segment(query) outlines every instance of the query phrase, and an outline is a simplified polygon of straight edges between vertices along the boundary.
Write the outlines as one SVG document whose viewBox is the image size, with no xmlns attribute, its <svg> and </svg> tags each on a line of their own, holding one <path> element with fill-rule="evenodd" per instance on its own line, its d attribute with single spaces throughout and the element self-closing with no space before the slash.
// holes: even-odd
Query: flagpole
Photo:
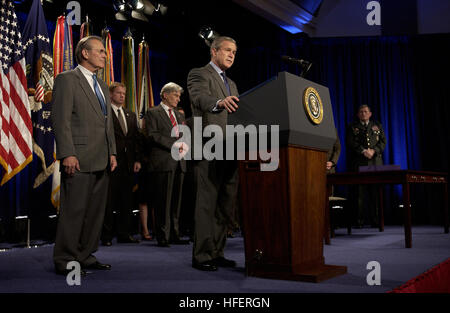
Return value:
<svg viewBox="0 0 450 313">
<path fill-rule="evenodd" d="M 26 67 L 30 69 L 27 73 L 27 94 L 30 104 L 32 125 L 33 147 L 33 152 L 36 157 L 34 162 L 40 162 L 38 175 L 33 178 L 33 189 L 39 188 L 50 177 L 53 172 L 54 165 L 53 158 L 53 144 L 54 140 L 49 117 L 51 97 L 51 93 L 53 86 L 53 59 L 51 54 L 50 41 L 44 14 L 42 4 L 39 0 L 33 0 L 22 34 L 22 43 L 25 59 Z M 21 245 L 18 247 L 35 248 L 47 242 L 37 244 L 32 242 L 31 229 L 31 217 L 35 216 L 32 209 L 40 211 L 41 207 L 30 206 L 28 209 L 28 214 L 24 216 L 17 216 L 15 221 L 24 227 L 19 228 L 21 231 Z M 22 241 L 25 226 L 26 228 L 26 235 L 25 242 Z"/>
</svg>

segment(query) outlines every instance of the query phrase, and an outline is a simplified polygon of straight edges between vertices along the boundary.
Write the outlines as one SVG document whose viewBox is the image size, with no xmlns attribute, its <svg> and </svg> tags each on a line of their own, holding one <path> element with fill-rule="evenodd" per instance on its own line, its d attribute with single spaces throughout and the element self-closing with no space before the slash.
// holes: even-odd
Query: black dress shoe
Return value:
<svg viewBox="0 0 450 313">
<path fill-rule="evenodd" d="M 219 258 L 215 258 L 212 262 L 215 266 L 220 267 L 234 267 L 236 266 L 236 262 L 232 260 L 227 259 L 223 257 L 217 257 Z"/>
<path fill-rule="evenodd" d="M 86 266 L 83 266 L 84 269 L 88 269 L 103 270 L 110 270 L 112 265 L 106 264 L 101 263 L 97 261 L 96 262 Z"/>
<path fill-rule="evenodd" d="M 110 241 L 102 241 L 102 245 L 105 246 L 111 246 L 112 244 L 112 242 Z"/>
<path fill-rule="evenodd" d="M 172 240 L 169 242 L 170 244 L 181 245 L 187 245 L 189 244 L 189 240 L 184 240 L 179 238 L 175 238 L 177 239 Z"/>
<path fill-rule="evenodd" d="M 160 240 L 159 242 L 158 240 L 157 246 L 160 247 L 170 247 L 169 243 L 165 240 Z"/>
<path fill-rule="evenodd" d="M 228 231 L 227 234 L 227 238 L 235 238 L 235 237 L 232 231 Z"/>
<path fill-rule="evenodd" d="M 127 236 L 129 237 L 119 237 L 117 240 L 118 243 L 139 243 L 140 241 L 131 236 Z"/>
<path fill-rule="evenodd" d="M 74 270 L 70 269 L 65 269 L 63 270 L 55 269 L 55 273 L 59 275 L 63 275 L 66 276 Z M 80 275 L 82 276 L 86 276 L 86 274 L 87 274 L 85 270 L 81 269 L 80 271 Z"/>
<path fill-rule="evenodd" d="M 194 268 L 203 271 L 216 271 L 218 270 L 217 266 L 212 263 L 211 261 L 201 262 L 202 263 L 194 261 L 193 260 L 192 267 Z"/>
</svg>

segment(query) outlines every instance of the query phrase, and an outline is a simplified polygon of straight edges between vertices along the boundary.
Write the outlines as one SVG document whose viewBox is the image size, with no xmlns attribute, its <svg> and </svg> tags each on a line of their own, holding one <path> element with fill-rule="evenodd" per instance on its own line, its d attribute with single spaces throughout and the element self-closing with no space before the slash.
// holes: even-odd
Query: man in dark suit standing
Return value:
<svg viewBox="0 0 450 313">
<path fill-rule="evenodd" d="M 337 165 L 339 158 L 341 150 L 341 146 L 337 129 L 335 129 L 336 133 L 336 140 L 332 148 L 328 151 L 327 155 L 327 159 L 326 166 L 327 174 L 335 173 L 335 169 Z"/>
<path fill-rule="evenodd" d="M 117 243 L 137 243 L 140 241 L 130 236 L 130 227 L 132 215 L 134 174 L 140 170 L 141 164 L 138 160 L 138 130 L 136 114 L 124 106 L 126 95 L 126 88 L 124 84 L 117 82 L 113 82 L 109 87 L 109 91 L 113 112 L 112 116 L 115 134 L 117 167 L 115 171 L 111 174 L 109 188 L 109 195 L 105 215 L 102 233 L 102 244 L 106 246 L 111 246 L 114 233 L 114 219 L 113 210 L 117 215 Z"/>
<path fill-rule="evenodd" d="M 195 228 L 192 265 L 197 269 L 207 271 L 215 271 L 219 267 L 234 267 L 237 263 L 224 257 L 224 248 L 226 243 L 227 227 L 230 223 L 232 208 L 236 199 L 238 182 L 238 171 L 236 161 L 214 160 L 203 159 L 194 163 L 194 170 L 196 190 L 195 217 Z M 237 49 L 236 41 L 229 37 L 217 37 L 210 46 L 211 61 L 204 67 L 192 69 L 188 76 L 187 83 L 194 117 L 202 117 L 203 128 L 209 125 L 218 125 L 222 130 L 225 139 L 226 137 L 225 130 L 229 113 L 235 112 L 238 108 L 238 91 L 235 83 L 225 75 L 225 71 L 233 65 Z"/>
<path fill-rule="evenodd" d="M 384 131 L 380 122 L 371 120 L 372 113 L 369 105 L 361 105 L 357 113 L 358 119 L 350 125 L 347 131 L 347 146 L 349 150 L 349 170 L 354 171 L 359 171 L 359 166 L 378 165 L 383 165 L 382 154 L 386 145 L 386 139 Z M 368 206 L 369 222 L 373 228 L 378 225 L 378 201 L 376 185 L 358 185 L 357 195 L 354 195 L 354 205 L 357 209 L 356 216 L 356 221 L 357 227 L 362 227 L 365 221 L 364 214 L 364 207 Z"/>
<path fill-rule="evenodd" d="M 174 145 L 177 147 L 179 156 L 184 156 L 188 147 L 185 143 L 177 142 L 179 138 L 179 125 L 185 124 L 184 116 L 178 112 L 177 108 L 183 88 L 172 82 L 165 85 L 162 89 L 160 94 L 162 102 L 157 106 L 148 110 L 145 119 L 145 128 L 147 132 L 150 148 L 150 152 L 148 165 L 148 169 L 151 173 L 152 180 L 150 184 L 151 192 L 155 210 L 156 228 L 156 237 L 159 247 L 169 247 L 169 243 L 176 244 L 189 244 L 189 240 L 181 240 L 179 232 L 179 221 L 183 181 L 186 170 L 186 160 L 181 157 L 178 161 L 172 157 L 172 149 Z"/>
<path fill-rule="evenodd" d="M 57 274 L 67 274 L 72 269 L 67 269 L 67 264 L 72 261 L 78 262 L 83 270 L 82 275 L 85 269 L 110 269 L 111 265 L 100 263 L 93 254 L 97 250 L 106 206 L 109 179 L 108 166 L 113 172 L 117 164 L 115 156 L 116 151 L 111 108 L 107 85 L 96 77 L 96 71 L 104 67 L 106 54 L 101 37 L 91 36 L 80 40 L 75 51 L 78 67 L 74 70 L 63 72 L 56 77 L 53 91 L 52 110 L 51 114 L 56 143 L 56 157 L 61 163 L 60 212 L 59 216 L 53 258 Z"/>
</svg>

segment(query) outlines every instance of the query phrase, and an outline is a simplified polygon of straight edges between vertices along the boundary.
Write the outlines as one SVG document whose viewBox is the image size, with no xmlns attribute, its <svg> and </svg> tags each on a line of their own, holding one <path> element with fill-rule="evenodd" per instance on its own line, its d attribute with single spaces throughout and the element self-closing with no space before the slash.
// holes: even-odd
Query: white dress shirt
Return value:
<svg viewBox="0 0 450 313">
<path fill-rule="evenodd" d="M 82 73 L 85 77 L 95 95 L 97 93 L 95 93 L 93 77 L 92 76 L 94 73 L 87 69 L 81 65 L 78 65 L 77 67 Z M 101 89 L 99 85 L 100 94 L 101 92 L 106 104 L 106 99 L 104 93 L 103 95 L 102 87 Z M 99 79 L 97 76 L 97 80 Z"/>
<path fill-rule="evenodd" d="M 160 104 L 165 111 L 167 115 L 169 118 L 170 120 L 169 108 L 170 110 L 169 106 L 168 106 L 162 102 Z M 172 114 L 173 116 L 178 126 L 178 124 L 179 124 L 176 117 L 175 113 L 173 113 Z M 171 109 L 172 111 L 172 112 L 176 109 Z"/>
</svg>

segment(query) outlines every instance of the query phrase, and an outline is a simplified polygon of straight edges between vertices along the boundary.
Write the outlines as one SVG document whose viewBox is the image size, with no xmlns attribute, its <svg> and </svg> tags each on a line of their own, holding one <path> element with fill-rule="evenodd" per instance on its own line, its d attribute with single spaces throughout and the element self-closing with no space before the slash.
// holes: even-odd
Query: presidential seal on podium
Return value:
<svg viewBox="0 0 450 313">
<path fill-rule="evenodd" d="M 308 87 L 304 92 L 303 101 L 304 108 L 311 122 L 317 125 L 321 123 L 323 119 L 323 106 L 322 101 L 316 89 L 312 87 Z"/>
</svg>

